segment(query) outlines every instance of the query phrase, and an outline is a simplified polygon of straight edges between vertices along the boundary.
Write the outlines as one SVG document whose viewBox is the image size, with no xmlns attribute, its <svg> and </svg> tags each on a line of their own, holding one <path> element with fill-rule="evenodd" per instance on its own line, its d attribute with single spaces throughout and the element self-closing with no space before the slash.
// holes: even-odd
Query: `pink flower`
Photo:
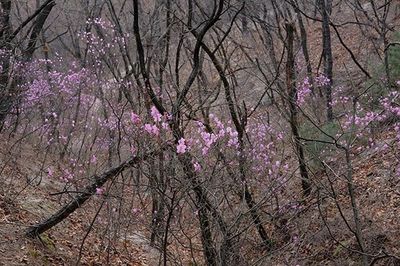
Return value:
<svg viewBox="0 0 400 266">
<path fill-rule="evenodd" d="M 159 129 L 156 125 L 146 124 L 144 126 L 144 130 L 148 133 L 152 135 L 157 136 L 159 135 Z"/>
<path fill-rule="evenodd" d="M 96 155 L 93 154 L 90 161 L 93 165 L 94 164 L 97 162 L 97 158 Z"/>
<path fill-rule="evenodd" d="M 330 79 L 325 76 L 324 74 L 320 74 L 319 76 L 315 77 L 315 81 L 317 84 L 317 85 L 322 87 L 330 84 L 331 83 Z"/>
<path fill-rule="evenodd" d="M 177 148 L 177 152 L 178 154 L 182 154 L 186 152 L 187 151 L 187 147 L 185 143 L 185 139 L 183 138 L 181 138 L 178 142 Z"/>
<path fill-rule="evenodd" d="M 200 172 L 202 168 L 201 169 L 201 165 L 197 162 L 195 162 L 197 161 L 193 162 L 194 169 L 196 172 Z"/>
<path fill-rule="evenodd" d="M 68 182 L 74 179 L 74 177 L 73 173 L 72 173 L 67 169 L 65 170 L 64 171 L 63 177 L 62 175 L 60 178 L 60 179 L 66 182 Z"/>
<path fill-rule="evenodd" d="M 141 119 L 140 118 L 136 113 L 132 112 L 131 115 L 131 120 L 133 124 L 137 124 L 141 123 Z"/>
<path fill-rule="evenodd" d="M 302 85 L 298 88 L 297 93 L 297 103 L 298 105 L 302 105 L 305 101 L 307 96 L 311 93 L 310 85 L 308 77 L 306 78 L 305 78 Z"/>
<path fill-rule="evenodd" d="M 50 167 L 47 169 L 48 175 L 50 177 L 52 177 L 54 173 L 53 169 Z"/>
<path fill-rule="evenodd" d="M 96 188 L 96 193 L 95 191 L 96 195 L 102 195 L 104 193 L 104 189 L 100 188 Z"/>
<path fill-rule="evenodd" d="M 202 150 L 202 155 L 207 155 L 207 154 L 209 150 L 209 148 L 207 147 L 203 147 Z"/>
<path fill-rule="evenodd" d="M 164 122 L 162 122 L 162 127 L 164 130 L 168 130 L 169 128 L 169 127 L 168 123 Z"/>
<path fill-rule="evenodd" d="M 221 128 L 218 133 L 218 137 L 224 137 L 226 132 L 225 133 L 225 129 L 223 128 Z"/>
<path fill-rule="evenodd" d="M 151 108 L 151 115 L 154 121 L 156 122 L 160 122 L 162 117 L 162 116 L 155 106 L 154 106 L 152 107 Z"/>
</svg>

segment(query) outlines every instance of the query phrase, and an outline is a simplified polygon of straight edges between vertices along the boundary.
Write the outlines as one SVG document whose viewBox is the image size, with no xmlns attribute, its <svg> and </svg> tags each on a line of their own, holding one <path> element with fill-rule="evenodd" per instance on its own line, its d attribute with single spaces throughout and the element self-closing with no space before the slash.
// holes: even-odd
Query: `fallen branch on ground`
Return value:
<svg viewBox="0 0 400 266">
<path fill-rule="evenodd" d="M 77 209 L 83 205 L 90 197 L 96 193 L 96 189 L 101 187 L 109 180 L 115 177 L 125 170 L 145 160 L 150 157 L 156 156 L 160 152 L 159 151 L 155 152 L 151 152 L 139 157 L 134 157 L 122 163 L 118 166 L 107 171 L 100 175 L 96 175 L 92 176 L 93 183 L 90 184 L 83 189 L 82 193 L 72 199 L 68 204 L 64 205 L 61 209 L 44 221 L 29 227 L 26 232 L 26 236 L 34 238 L 55 226 L 66 218 Z"/>
</svg>

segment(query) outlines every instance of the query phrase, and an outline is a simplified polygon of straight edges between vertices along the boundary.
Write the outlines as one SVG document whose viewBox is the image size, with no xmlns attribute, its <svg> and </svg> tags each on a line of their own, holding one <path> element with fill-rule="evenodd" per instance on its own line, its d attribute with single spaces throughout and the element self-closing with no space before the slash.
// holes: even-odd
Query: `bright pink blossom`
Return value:
<svg viewBox="0 0 400 266">
<path fill-rule="evenodd" d="M 131 120 L 133 124 L 139 124 L 141 123 L 141 119 L 140 118 L 136 113 L 132 112 L 131 115 Z"/>
<path fill-rule="evenodd" d="M 194 169 L 196 172 L 200 172 L 202 168 L 200 164 L 198 163 L 200 162 L 194 161 L 193 163 Z"/>
<path fill-rule="evenodd" d="M 186 142 L 184 138 L 181 138 L 178 142 L 177 148 L 177 152 L 178 154 L 182 154 L 186 152 L 187 151 L 187 147 Z"/>
<path fill-rule="evenodd" d="M 102 195 L 104 193 L 104 189 L 100 188 L 96 188 L 96 193 L 95 191 L 96 195 Z"/>
<path fill-rule="evenodd" d="M 158 136 L 159 134 L 159 129 L 156 125 L 146 124 L 144 126 L 144 130 L 151 135 Z"/>
<path fill-rule="evenodd" d="M 151 115 L 154 121 L 157 122 L 161 122 L 162 116 L 155 106 L 151 107 Z"/>
</svg>

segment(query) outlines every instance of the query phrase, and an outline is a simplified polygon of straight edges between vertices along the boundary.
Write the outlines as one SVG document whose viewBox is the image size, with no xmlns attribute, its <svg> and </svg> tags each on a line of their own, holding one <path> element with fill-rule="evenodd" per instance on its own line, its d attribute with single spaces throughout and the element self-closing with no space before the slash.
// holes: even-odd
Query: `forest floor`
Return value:
<svg viewBox="0 0 400 266">
<path fill-rule="evenodd" d="M 55 213 L 62 204 L 57 197 L 49 194 L 59 192 L 61 182 L 43 175 L 39 183 L 39 178 L 33 178 L 29 176 L 37 166 L 36 158 L 25 153 L 24 157 L 12 162 L 12 167 L 3 167 L 7 157 L 0 159 L 1 170 L 0 181 L 1 186 L 0 193 L 0 265 L 76 265 L 79 256 L 80 265 L 157 265 L 159 253 L 156 249 L 150 247 L 144 233 L 138 230 L 109 248 L 102 246 L 104 235 L 93 229 L 85 240 L 86 233 L 92 218 L 96 213 L 96 208 L 93 202 L 88 202 L 65 220 L 47 233 L 42 234 L 41 239 L 28 239 L 24 234 L 27 227 L 48 217 Z M 0 154 L 4 154 L 4 148 Z"/>
<path fill-rule="evenodd" d="M 13 167 L 2 168 L 0 179 L 1 186 L 0 195 L 0 265 L 75 265 L 79 258 L 81 265 L 158 265 L 158 251 L 150 247 L 147 233 L 139 229 L 110 248 L 104 247 L 104 235 L 93 229 L 85 240 L 85 235 L 96 212 L 94 205 L 96 200 L 92 199 L 64 221 L 38 239 L 29 239 L 24 234 L 26 227 L 49 216 L 58 210 L 60 203 L 56 197 L 49 194 L 59 192 L 60 182 L 43 176 L 40 184 L 28 176 L 35 165 L 34 157 L 25 154 L 23 158 L 12 163 Z M 362 232 L 365 238 L 367 251 L 375 252 L 379 250 L 394 254 L 400 254 L 399 238 L 400 228 L 399 218 L 400 208 L 400 181 L 394 174 L 397 159 L 394 157 L 395 151 L 379 148 L 386 144 L 391 145 L 394 140 L 394 134 L 390 132 L 382 132 L 375 140 L 376 145 L 357 152 L 353 164 L 357 198 L 360 207 L 361 219 L 363 225 Z M 346 230 L 334 205 L 331 201 L 323 206 L 327 216 L 327 220 L 338 242 L 330 240 L 329 233 L 319 218 L 320 214 L 316 204 L 298 217 L 296 222 L 301 233 L 312 232 L 299 247 L 298 252 L 312 259 L 307 262 L 315 261 L 315 265 L 336 265 L 331 262 L 338 259 L 344 265 L 357 265 L 358 258 L 350 255 L 339 243 L 357 248 L 354 236 Z M 338 191 L 338 202 L 343 206 L 350 206 L 345 184 Z M 388 258 L 380 261 L 375 265 L 400 265 L 395 259 Z M 275 265 L 280 265 L 281 258 L 272 256 L 270 261 L 275 261 Z M 351 213 L 345 213 L 351 222 Z M 348 211 L 349 207 L 343 207 Z M 29 185 L 27 180 L 31 180 Z"/>
<path fill-rule="evenodd" d="M 356 202 L 358 206 L 362 228 L 361 233 L 365 243 L 365 253 L 376 255 L 392 254 L 398 258 L 387 258 L 377 261 L 375 265 L 400 265 L 400 244 L 399 240 L 400 232 L 400 181 L 395 171 L 399 165 L 398 154 L 395 143 L 395 134 L 391 132 L 380 132 L 375 137 L 373 145 L 369 146 L 362 145 L 352 151 L 353 178 L 354 182 Z M 296 223 L 308 225 L 308 232 L 312 232 L 304 243 L 304 249 L 300 254 L 307 254 L 315 259 L 316 265 L 360 265 L 360 256 L 351 255 L 345 248 L 359 249 L 355 236 L 349 230 L 345 224 L 342 216 L 337 209 L 339 205 L 343 214 L 350 226 L 354 228 L 354 217 L 348 192 L 347 180 L 343 177 L 331 176 L 332 183 L 336 188 L 336 202 L 331 199 L 309 209 Z M 326 217 L 324 222 L 321 218 L 321 210 Z M 318 182 L 318 176 L 314 176 L 315 181 Z M 303 231 L 307 228 L 303 226 Z M 328 183 L 324 184 L 329 187 Z"/>
</svg>

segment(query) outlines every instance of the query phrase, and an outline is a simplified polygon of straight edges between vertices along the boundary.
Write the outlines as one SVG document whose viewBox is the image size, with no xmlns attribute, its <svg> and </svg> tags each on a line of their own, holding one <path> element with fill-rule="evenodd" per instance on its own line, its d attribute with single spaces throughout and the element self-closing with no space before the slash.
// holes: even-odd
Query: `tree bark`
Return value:
<svg viewBox="0 0 400 266">
<path fill-rule="evenodd" d="M 50 1 L 42 10 L 39 14 L 35 22 L 29 38 L 29 41 L 26 49 L 25 50 L 25 59 L 29 61 L 32 57 L 35 50 L 35 46 L 40 33 L 43 29 L 45 23 L 53 7 L 56 5 L 54 1 Z"/>
<path fill-rule="evenodd" d="M 301 45 L 307 70 L 307 75 L 311 85 L 312 83 L 312 89 L 314 93 L 314 85 L 313 78 L 312 67 L 308 50 L 307 38 L 307 34 L 304 23 L 303 22 L 301 14 L 298 9 L 297 7 L 296 9 L 295 9 L 299 25 L 300 31 Z"/>
<path fill-rule="evenodd" d="M 294 56 L 293 52 L 294 36 L 294 31 L 295 29 L 293 23 L 286 23 L 287 39 L 286 49 L 287 49 L 286 76 L 286 82 L 288 93 L 289 98 L 290 120 L 289 120 L 294 141 L 295 148 L 298 158 L 300 173 L 302 181 L 301 182 L 304 196 L 310 195 L 311 191 L 310 179 L 308 173 L 307 166 L 305 160 L 304 150 L 300 140 L 298 129 L 298 122 L 297 113 L 298 115 L 296 100 L 297 102 L 297 91 L 295 81 L 295 77 Z"/>
<path fill-rule="evenodd" d="M 325 91 L 326 95 L 327 119 L 328 123 L 333 120 L 332 95 L 333 73 L 333 62 L 331 42 L 331 37 L 329 21 L 329 10 L 328 10 L 331 5 L 331 0 L 327 0 L 328 3 L 326 5 L 325 0 L 319 0 L 322 17 L 322 22 L 323 44 L 324 71 L 324 75 L 329 79 L 329 83 L 324 86 Z"/>
<path fill-rule="evenodd" d="M 9 37 L 11 33 L 10 12 L 11 14 L 11 1 L 7 0 L 2 0 L 0 3 L 1 4 L 0 23 L 0 49 L 4 50 L 5 54 L 0 57 L 0 63 L 2 67 L 0 75 L 0 132 L 3 126 L 3 123 L 12 106 L 12 98 L 9 92 L 9 76 L 10 56 L 7 51 L 11 50 L 11 45 L 9 41 Z"/>
</svg>

